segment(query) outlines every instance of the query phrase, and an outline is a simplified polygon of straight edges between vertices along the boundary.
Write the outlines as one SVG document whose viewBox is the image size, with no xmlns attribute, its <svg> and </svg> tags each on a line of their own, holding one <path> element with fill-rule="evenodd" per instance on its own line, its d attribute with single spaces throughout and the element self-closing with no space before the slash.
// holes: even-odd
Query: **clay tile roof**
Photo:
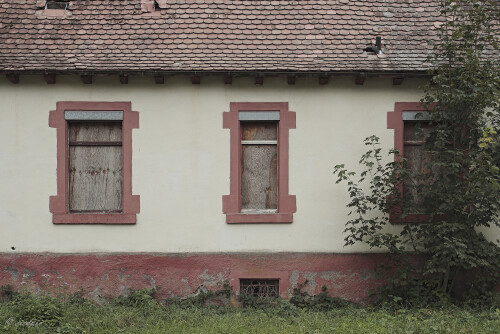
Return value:
<svg viewBox="0 0 500 334">
<path fill-rule="evenodd" d="M 424 71 L 426 55 L 430 49 L 430 40 L 434 38 L 433 28 L 440 20 L 436 0 L 401 1 L 397 0 L 321 0 L 269 1 L 239 0 L 158 0 L 159 9 L 155 10 L 153 0 L 72 0 L 67 11 L 44 9 L 45 1 L 35 0 L 0 0 L 0 71 L 108 72 L 134 71 L 141 72 L 173 71 L 294 72 L 347 72 L 356 71 L 379 72 L 407 72 Z M 376 36 L 382 37 L 383 55 L 376 56 L 362 50 L 375 41 Z"/>
</svg>

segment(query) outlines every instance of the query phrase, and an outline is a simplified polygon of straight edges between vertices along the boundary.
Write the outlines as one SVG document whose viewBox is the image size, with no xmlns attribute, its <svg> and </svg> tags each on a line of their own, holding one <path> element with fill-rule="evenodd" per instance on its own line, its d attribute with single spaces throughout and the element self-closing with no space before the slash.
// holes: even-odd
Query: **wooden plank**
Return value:
<svg viewBox="0 0 500 334">
<path fill-rule="evenodd" d="M 277 140 L 242 140 L 242 145 L 277 145 Z"/>
<path fill-rule="evenodd" d="M 242 140 L 277 140 L 277 122 L 242 122 L 241 124 Z"/>
<path fill-rule="evenodd" d="M 122 142 L 122 137 L 121 122 L 69 122 L 69 142 Z"/>
<path fill-rule="evenodd" d="M 421 141 L 421 142 L 425 139 L 425 135 L 429 133 L 432 129 L 428 122 L 410 121 L 404 122 L 404 142 L 416 142 Z"/>
<path fill-rule="evenodd" d="M 404 141 L 413 141 L 422 140 L 422 136 L 418 136 L 417 133 L 417 128 L 418 122 L 405 122 L 404 125 Z"/>
<path fill-rule="evenodd" d="M 423 171 L 423 167 L 424 162 L 423 157 L 423 146 L 421 145 L 405 145 L 404 150 L 406 160 L 407 158 L 407 163 L 410 170 L 415 172 L 419 172 Z"/>
<path fill-rule="evenodd" d="M 242 145 L 241 195 L 242 209 L 277 209 L 277 145 Z M 264 131 L 264 134 L 269 134 Z"/>
<path fill-rule="evenodd" d="M 405 157 L 407 160 L 407 164 L 410 171 L 411 176 L 403 182 L 403 195 L 405 199 L 413 208 L 412 213 L 424 213 L 422 201 L 422 196 L 419 194 L 417 186 L 422 182 L 415 174 L 420 172 L 422 169 L 422 154 L 423 146 L 405 146 Z"/>
<path fill-rule="evenodd" d="M 94 141 L 96 142 L 88 141 L 75 141 L 77 142 L 70 141 L 69 144 L 69 146 L 122 146 L 122 141 L 114 142 L 109 141 L 103 142 Z"/>
<path fill-rule="evenodd" d="M 69 149 L 69 197 L 70 211 L 96 211 L 100 212 L 117 211 L 122 211 L 122 148 L 119 146 L 71 146 Z"/>
<path fill-rule="evenodd" d="M 423 172 L 423 157 L 424 134 L 426 123 L 414 121 L 406 121 L 404 124 L 404 156 L 407 160 L 407 166 L 410 172 L 410 176 L 403 183 L 403 195 L 405 199 L 413 208 L 412 213 L 424 213 L 422 198 L 418 191 L 418 186 L 422 181 L 416 176 Z"/>
</svg>

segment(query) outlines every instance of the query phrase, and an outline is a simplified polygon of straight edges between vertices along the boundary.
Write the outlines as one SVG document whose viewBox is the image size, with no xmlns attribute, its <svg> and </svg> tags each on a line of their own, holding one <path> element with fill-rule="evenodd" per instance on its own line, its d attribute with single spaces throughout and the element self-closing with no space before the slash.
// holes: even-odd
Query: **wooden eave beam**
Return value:
<svg viewBox="0 0 500 334">
<path fill-rule="evenodd" d="M 412 77 L 412 73 L 394 73 L 350 72 L 344 72 L 340 73 L 332 73 L 329 75 L 338 76 L 354 76 L 355 85 L 363 85 L 368 76 L 374 76 L 382 78 L 391 78 L 393 85 L 402 85 L 407 76 Z M 55 84 L 57 77 L 56 73 L 44 73 L 27 71 L 26 74 L 42 74 L 47 84 Z M 286 77 L 288 85 L 295 85 L 296 81 L 296 74 L 290 73 L 280 73 L 276 74 L 268 74 L 271 76 L 277 76 Z M 310 76 L 317 77 L 320 85 L 325 85 L 329 83 L 329 77 L 327 74 L 311 73 Z M 15 84 L 19 83 L 20 73 L 12 72 L 5 73 L 6 78 L 12 83 Z M 84 84 L 93 84 L 93 74 L 80 74 L 68 72 L 67 74 L 73 74 L 80 75 L 81 79 Z M 164 84 L 164 75 L 144 72 L 133 72 L 153 76 L 156 84 Z M 255 85 L 262 85 L 267 74 L 263 73 L 255 73 L 254 80 Z M 232 84 L 234 74 L 224 73 L 223 78 L 224 84 Z M 198 73 L 190 76 L 192 84 L 201 84 L 201 77 Z M 129 74 L 118 74 L 119 78 L 121 84 L 128 84 L 128 80 Z M 101 75 L 117 75 L 117 72 L 95 72 Z M 242 72 L 241 75 L 245 75 L 252 76 L 252 72 Z M 425 75 L 418 73 L 414 77 Z"/>
<path fill-rule="evenodd" d="M 92 84 L 92 75 L 81 75 L 81 79 L 84 84 Z"/>
<path fill-rule="evenodd" d="M 397 77 L 393 77 L 393 85 L 401 85 L 403 82 L 404 81 L 404 77 L 403 76 L 399 76 Z"/>
<path fill-rule="evenodd" d="M 201 80 L 201 79 L 199 75 L 195 75 L 191 76 L 191 83 L 194 84 L 200 84 Z"/>
<path fill-rule="evenodd" d="M 162 75 L 156 75 L 154 76 L 155 84 L 164 84 L 164 76 Z"/>
<path fill-rule="evenodd" d="M 124 74 L 121 74 L 119 77 L 120 83 L 123 84 L 128 84 L 128 75 Z"/>
<path fill-rule="evenodd" d="M 19 74 L 15 73 L 8 73 L 7 72 L 6 77 L 10 82 L 14 84 L 18 84 L 19 82 Z"/>
<path fill-rule="evenodd" d="M 355 77 L 355 84 L 358 85 L 363 85 L 365 81 L 366 77 L 366 74 L 364 73 L 358 73 Z"/>
<path fill-rule="evenodd" d="M 56 74 L 54 73 L 44 73 L 43 75 L 45 80 L 47 84 L 55 84 L 56 82 Z"/>
</svg>

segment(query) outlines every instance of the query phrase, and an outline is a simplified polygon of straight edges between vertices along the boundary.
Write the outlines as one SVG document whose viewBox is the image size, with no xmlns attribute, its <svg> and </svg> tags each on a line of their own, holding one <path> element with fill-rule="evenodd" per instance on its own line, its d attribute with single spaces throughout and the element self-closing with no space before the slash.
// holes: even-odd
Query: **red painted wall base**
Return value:
<svg viewBox="0 0 500 334">
<path fill-rule="evenodd" d="M 233 292 L 239 294 L 239 278 L 268 278 L 280 280 L 280 296 L 287 299 L 297 284 L 309 281 L 304 290 L 317 295 L 325 285 L 331 295 L 358 302 L 367 299 L 369 290 L 381 284 L 374 276 L 374 264 L 384 262 L 385 256 L 380 254 L 267 253 L 197 254 L 86 254 L 79 255 L 55 254 L 0 254 L 0 286 L 10 284 L 16 289 L 24 289 L 37 292 L 42 290 L 57 294 L 69 294 L 83 288 L 88 297 L 98 301 L 107 296 L 116 296 L 122 294 L 129 288 L 135 289 L 156 287 L 160 288 L 157 294 L 159 298 L 190 295 L 202 286 L 210 290 L 219 289 L 226 281 L 230 283 Z"/>
</svg>

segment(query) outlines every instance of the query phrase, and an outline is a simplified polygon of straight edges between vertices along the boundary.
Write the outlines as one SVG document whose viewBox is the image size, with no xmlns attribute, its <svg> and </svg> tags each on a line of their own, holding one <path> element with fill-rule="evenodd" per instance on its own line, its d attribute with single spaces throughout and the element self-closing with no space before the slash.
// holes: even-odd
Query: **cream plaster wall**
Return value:
<svg viewBox="0 0 500 334">
<path fill-rule="evenodd" d="M 386 129 L 386 112 L 393 110 L 394 102 L 419 101 L 421 92 L 417 88 L 422 82 L 407 79 L 401 86 L 393 86 L 390 79 L 368 79 L 363 86 L 354 85 L 352 78 L 335 78 L 327 85 L 319 86 L 315 78 L 299 78 L 294 86 L 288 85 L 284 78 L 265 78 L 264 86 L 255 86 L 251 78 L 233 78 L 233 85 L 223 85 L 221 77 L 203 77 L 201 85 L 192 85 L 188 76 L 169 77 L 163 85 L 155 85 L 152 77 L 130 77 L 128 85 L 120 85 L 117 77 L 95 77 L 92 85 L 83 85 L 77 76 L 58 76 L 56 85 L 46 85 L 41 76 L 21 76 L 21 82 L 15 86 L 3 79 L 0 85 L 0 252 L 226 252 L 249 251 L 352 252 L 370 252 L 365 245 L 343 248 L 343 231 L 347 216 L 346 185 L 336 185 L 332 173 L 334 164 L 343 163 L 354 169 L 365 148 L 361 141 L 372 133 L 380 136 L 384 145 L 391 148 L 393 141 L 393 130 Z M 135 226 L 52 225 L 49 209 L 49 196 L 56 195 L 56 130 L 48 126 L 49 110 L 55 109 L 56 101 L 131 101 L 133 109 L 140 112 L 140 128 L 133 130 L 133 193 L 141 195 L 141 211 Z M 292 224 L 273 225 L 267 224 L 227 225 L 222 210 L 222 195 L 229 194 L 229 130 L 222 128 L 222 111 L 228 111 L 230 102 L 288 102 L 291 110 L 296 112 L 297 128 L 290 130 L 290 193 L 297 196 L 297 210 Z"/>
</svg>

